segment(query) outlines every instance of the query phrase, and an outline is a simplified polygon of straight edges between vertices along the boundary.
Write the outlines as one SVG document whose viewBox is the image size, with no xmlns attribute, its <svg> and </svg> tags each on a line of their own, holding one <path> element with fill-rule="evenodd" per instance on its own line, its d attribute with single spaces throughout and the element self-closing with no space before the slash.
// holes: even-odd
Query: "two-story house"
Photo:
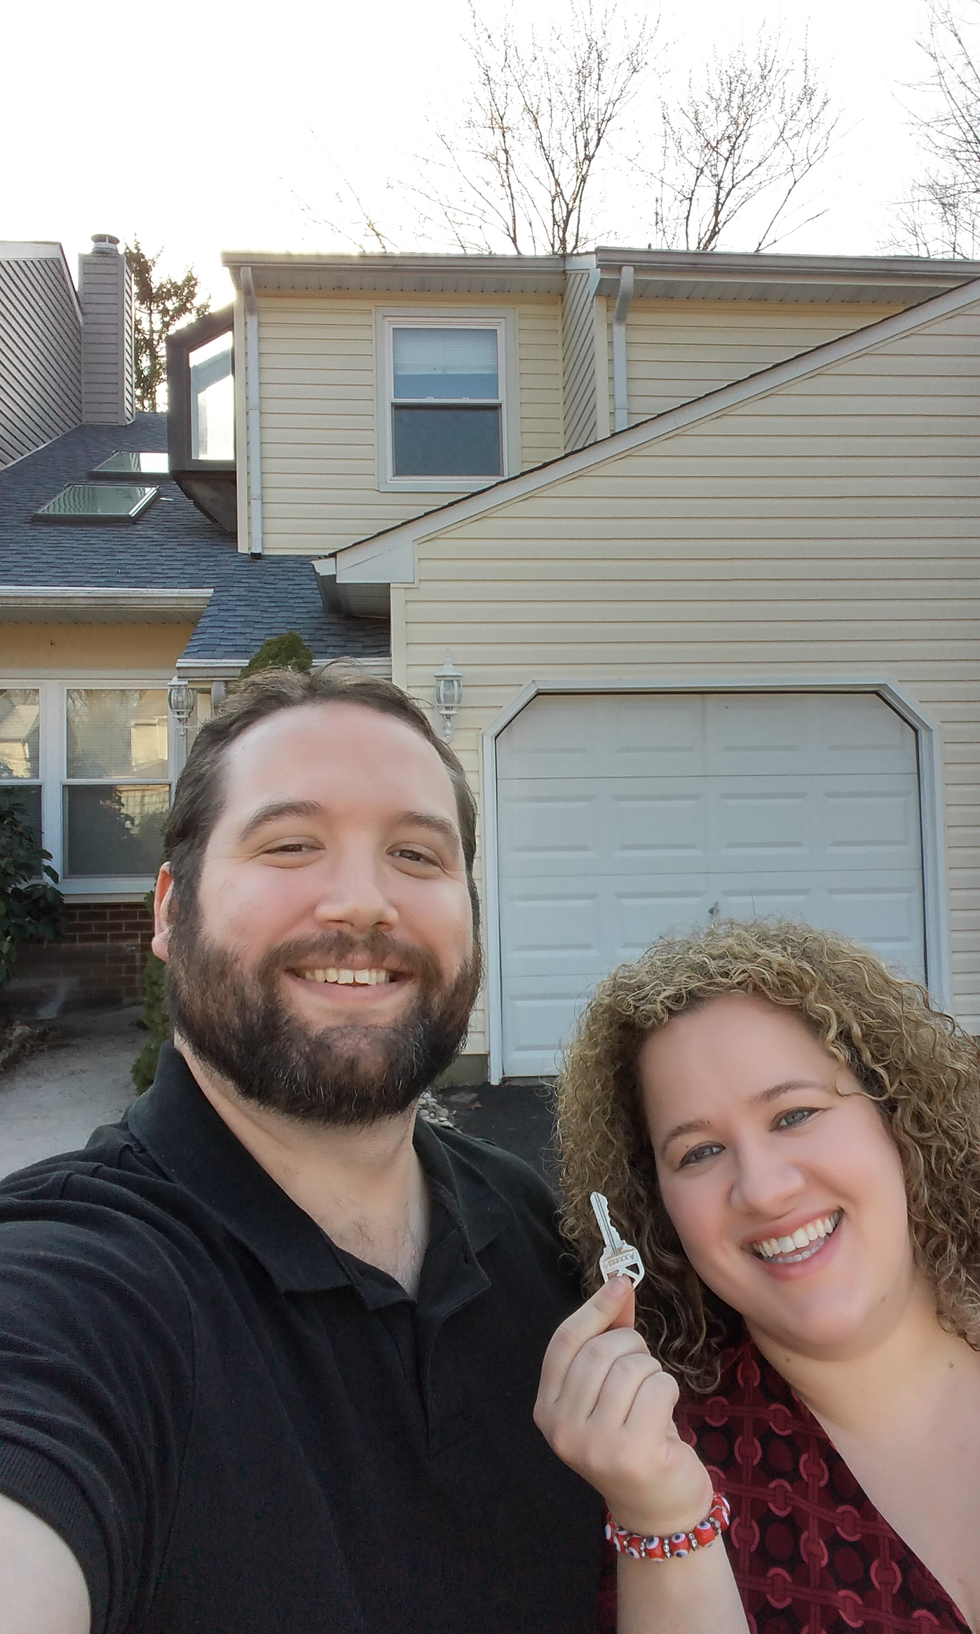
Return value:
<svg viewBox="0 0 980 1634">
<path fill-rule="evenodd" d="M 474 1077 L 548 1072 L 581 997 L 604 971 L 667 927 L 719 914 L 782 913 L 840 926 L 928 984 L 968 1028 L 980 1032 L 980 927 L 976 914 L 980 685 L 977 669 L 977 401 L 980 265 L 920 261 L 602 250 L 573 258 L 227 255 L 236 293 L 233 308 L 174 339 L 171 356 L 170 470 L 202 512 L 237 526 L 237 553 L 251 567 L 304 566 L 336 631 L 390 632 L 390 668 L 450 732 L 479 793 L 488 982 L 462 1067 Z M 176 659 L 177 672 L 204 686 L 195 633 Z M 234 391 L 234 456 L 225 432 L 228 390 Z"/>
<path fill-rule="evenodd" d="M 357 616 L 389 615 L 393 676 L 433 709 L 448 652 L 462 689 L 453 739 L 479 792 L 488 985 L 469 1040 L 473 1071 L 519 1076 L 549 1070 L 581 996 L 604 971 L 667 927 L 718 914 L 784 913 L 842 927 L 930 986 L 970 1029 L 980 1032 L 980 921 L 977 914 L 980 675 L 977 656 L 980 265 L 903 260 L 602 251 L 576 258 L 225 256 L 236 285 L 239 549 L 312 556 L 326 606 Z"/>
</svg>

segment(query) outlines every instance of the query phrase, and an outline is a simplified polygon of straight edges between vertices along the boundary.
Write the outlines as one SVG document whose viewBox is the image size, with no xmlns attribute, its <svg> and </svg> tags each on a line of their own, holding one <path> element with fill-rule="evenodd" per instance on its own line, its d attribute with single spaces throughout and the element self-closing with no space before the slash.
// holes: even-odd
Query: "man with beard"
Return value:
<svg viewBox="0 0 980 1634">
<path fill-rule="evenodd" d="M 156 896 L 155 951 L 166 961 L 174 1046 L 164 1045 L 155 1083 L 117 1126 L 97 1130 L 85 1151 L 45 1161 L 0 1186 L 0 1627 L 4 1634 L 226 1634 L 572 1634 L 594 1627 L 602 1527 L 600 1499 L 555 1458 L 531 1422 L 541 1360 L 553 1330 L 579 1302 L 578 1282 L 554 1229 L 551 1194 L 524 1164 L 487 1144 L 416 1122 L 417 1099 L 460 1048 L 480 979 L 474 883 L 475 807 L 459 763 L 414 703 L 391 684 L 336 665 L 309 678 L 275 671 L 250 681 L 199 732 L 176 790 Z"/>
</svg>

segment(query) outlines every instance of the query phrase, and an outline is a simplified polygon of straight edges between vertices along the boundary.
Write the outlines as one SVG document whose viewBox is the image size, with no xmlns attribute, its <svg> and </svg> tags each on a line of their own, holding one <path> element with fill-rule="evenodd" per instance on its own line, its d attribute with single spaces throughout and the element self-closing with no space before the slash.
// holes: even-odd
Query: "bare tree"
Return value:
<svg viewBox="0 0 980 1634">
<path fill-rule="evenodd" d="M 795 53 L 775 34 L 715 57 L 700 79 L 690 78 L 683 98 L 668 100 L 659 76 L 644 107 L 638 95 L 650 68 L 656 23 L 625 24 L 613 0 L 570 0 L 569 9 L 546 33 L 518 26 L 511 11 L 498 26 L 482 21 L 471 3 L 469 38 L 473 78 L 459 127 L 434 131 L 438 158 L 416 162 L 417 179 L 395 191 L 414 206 L 411 236 L 467 252 L 572 253 L 598 238 L 614 168 L 629 181 L 630 237 L 654 238 L 669 248 L 715 250 L 737 221 L 745 248 L 764 250 L 820 212 L 808 215 L 797 207 L 800 189 L 831 148 L 838 119 L 805 50 Z M 335 199 L 342 216 L 357 207 L 346 228 L 299 205 L 309 219 L 342 234 L 359 249 L 394 250 L 395 236 L 346 181 Z"/>
<path fill-rule="evenodd" d="M 753 237 L 747 247 L 757 252 L 770 248 L 783 236 L 824 212 L 816 212 L 802 220 L 788 214 L 801 186 L 829 152 L 838 120 L 828 95 L 817 78 L 805 47 L 798 57 L 782 45 L 780 37 L 761 36 L 750 49 L 739 43 L 726 57 L 715 56 L 700 80 L 689 79 L 686 96 L 675 105 L 663 102 L 659 161 L 656 170 L 646 172 L 655 189 L 654 232 L 664 247 L 706 251 L 716 249 L 737 218 L 748 215 Z"/>
<path fill-rule="evenodd" d="M 947 0 L 928 0 L 928 32 L 921 44 L 930 65 L 927 77 L 917 89 L 925 94 L 925 104 L 911 116 L 920 136 L 925 166 L 923 177 L 897 206 L 898 235 L 889 247 L 921 255 L 973 257 L 980 253 L 980 35 L 971 31 L 980 28 L 980 0 L 967 0 L 969 10 L 957 14 Z"/>
<path fill-rule="evenodd" d="M 481 21 L 472 7 L 470 45 L 475 73 L 472 96 L 460 130 L 436 132 L 443 161 L 435 186 L 414 189 L 433 226 L 443 225 L 461 250 L 490 252 L 503 247 L 516 253 L 572 253 L 592 236 L 598 163 L 647 66 L 653 33 L 645 21 L 632 30 L 621 22 L 614 4 L 598 10 L 591 0 L 573 1 L 561 22 L 543 35 L 533 29 L 521 38 L 510 13 L 497 29 Z"/>
</svg>

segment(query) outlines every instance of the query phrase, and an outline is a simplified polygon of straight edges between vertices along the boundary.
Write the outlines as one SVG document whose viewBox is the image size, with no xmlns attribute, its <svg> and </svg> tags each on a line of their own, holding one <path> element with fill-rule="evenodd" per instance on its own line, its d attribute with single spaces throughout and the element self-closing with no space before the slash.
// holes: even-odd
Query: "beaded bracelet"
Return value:
<svg viewBox="0 0 980 1634">
<path fill-rule="evenodd" d="M 661 1537 L 640 1535 L 618 1525 L 607 1511 L 605 1535 L 617 1552 L 626 1554 L 636 1559 L 665 1560 L 685 1557 L 692 1552 L 708 1547 L 728 1528 L 730 1519 L 730 1503 L 720 1492 L 714 1491 L 708 1515 L 691 1530 Z"/>
</svg>

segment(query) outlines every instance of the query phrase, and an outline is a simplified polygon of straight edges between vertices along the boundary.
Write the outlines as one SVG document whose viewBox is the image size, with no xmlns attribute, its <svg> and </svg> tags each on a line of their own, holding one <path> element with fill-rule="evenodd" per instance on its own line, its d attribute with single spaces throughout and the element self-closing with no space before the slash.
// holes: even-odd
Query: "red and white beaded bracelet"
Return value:
<svg viewBox="0 0 980 1634">
<path fill-rule="evenodd" d="M 685 1557 L 694 1551 L 708 1547 L 728 1528 L 730 1519 L 730 1503 L 720 1492 L 714 1491 L 709 1514 L 691 1530 L 661 1537 L 640 1535 L 618 1525 L 607 1512 L 605 1535 L 617 1551 L 635 1558 L 661 1561 Z"/>
</svg>

